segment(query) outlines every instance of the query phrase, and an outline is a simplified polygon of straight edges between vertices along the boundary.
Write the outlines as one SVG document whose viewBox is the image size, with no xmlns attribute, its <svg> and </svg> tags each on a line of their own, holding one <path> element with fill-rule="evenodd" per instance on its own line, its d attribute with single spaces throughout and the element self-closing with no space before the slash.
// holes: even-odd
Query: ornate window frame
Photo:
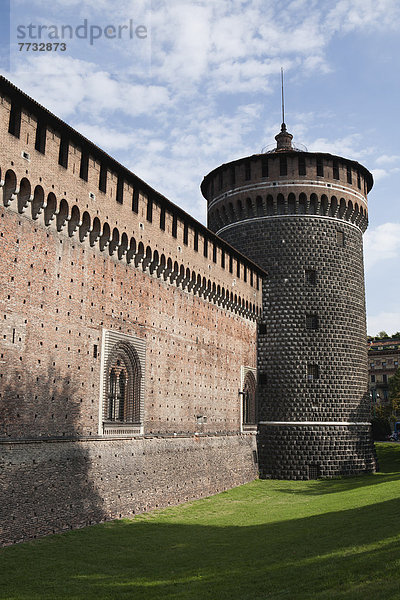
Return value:
<svg viewBox="0 0 400 600">
<path fill-rule="evenodd" d="M 257 406 L 256 395 L 255 398 L 255 404 L 254 408 L 255 414 L 255 423 L 245 423 L 244 420 L 243 407 L 244 409 L 244 397 L 245 391 L 246 377 L 250 372 L 254 378 L 255 386 L 255 392 L 256 394 L 257 380 L 257 372 L 256 368 L 251 367 L 247 366 L 241 366 L 241 371 L 240 406 L 240 432 L 253 431 L 257 431 Z"/>
<path fill-rule="evenodd" d="M 134 435 L 142 435 L 144 431 L 144 417 L 146 341 L 138 337 L 107 329 L 103 329 L 102 338 L 101 368 L 100 375 L 99 422 L 98 432 L 100 436 L 127 437 Z M 121 382 L 125 383 L 121 387 Z"/>
</svg>

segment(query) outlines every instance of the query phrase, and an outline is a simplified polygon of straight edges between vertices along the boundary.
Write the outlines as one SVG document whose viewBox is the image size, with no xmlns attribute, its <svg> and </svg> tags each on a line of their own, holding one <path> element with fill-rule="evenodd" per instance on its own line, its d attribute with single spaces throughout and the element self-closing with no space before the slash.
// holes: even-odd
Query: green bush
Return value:
<svg viewBox="0 0 400 600">
<path fill-rule="evenodd" d="M 371 420 L 372 428 L 372 433 L 374 441 L 379 441 L 386 440 L 391 433 L 391 428 L 388 419 L 377 417 Z"/>
</svg>

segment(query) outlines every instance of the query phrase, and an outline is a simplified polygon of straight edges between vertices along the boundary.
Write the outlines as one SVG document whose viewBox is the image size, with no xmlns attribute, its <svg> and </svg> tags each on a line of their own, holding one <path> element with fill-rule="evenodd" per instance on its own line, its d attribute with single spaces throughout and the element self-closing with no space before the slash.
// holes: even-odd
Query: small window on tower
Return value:
<svg viewBox="0 0 400 600">
<path fill-rule="evenodd" d="M 36 129 L 35 148 L 36 150 L 43 154 L 45 153 L 46 139 L 47 128 L 45 124 L 39 121 L 38 120 Z"/>
<path fill-rule="evenodd" d="M 268 159 L 267 157 L 263 157 L 262 160 L 262 177 L 268 177 L 269 175 L 268 163 Z"/>
<path fill-rule="evenodd" d="M 21 108 L 13 103 L 12 104 L 10 114 L 8 132 L 18 138 L 20 137 L 21 119 Z"/>
<path fill-rule="evenodd" d="M 160 208 L 160 229 L 165 230 L 165 208 L 166 207 L 162 206 Z"/>
<path fill-rule="evenodd" d="M 250 161 L 247 161 L 245 164 L 245 180 L 250 180 L 251 178 L 251 165 Z"/>
<path fill-rule="evenodd" d="M 261 335 L 265 335 L 267 332 L 267 328 L 265 323 L 259 323 L 258 328 L 258 333 Z"/>
<path fill-rule="evenodd" d="M 345 243 L 345 239 L 344 232 L 342 231 L 337 231 L 337 245 L 341 247 L 344 247 Z"/>
<path fill-rule="evenodd" d="M 235 185 L 236 181 L 235 168 L 235 166 L 232 166 L 230 172 L 230 177 L 231 185 Z"/>
<path fill-rule="evenodd" d="M 334 160 L 333 161 L 333 178 L 335 179 L 339 179 L 339 166 L 338 161 Z"/>
<path fill-rule="evenodd" d="M 309 330 L 318 330 L 319 328 L 319 322 L 318 315 L 316 314 L 309 314 L 307 315 L 306 316 L 306 329 Z"/>
<path fill-rule="evenodd" d="M 175 238 L 177 238 L 177 217 L 174 213 L 173 215 L 172 228 L 172 236 Z"/>
<path fill-rule="evenodd" d="M 351 166 L 349 165 L 347 165 L 347 183 L 352 184 L 352 173 Z"/>
<path fill-rule="evenodd" d="M 118 176 L 117 185 L 116 197 L 116 201 L 121 204 L 123 204 L 123 203 L 124 181 L 122 177 L 123 176 Z"/>
<path fill-rule="evenodd" d="M 321 176 L 322 177 L 324 176 L 323 161 L 322 157 L 317 157 L 317 176 Z"/>
<path fill-rule="evenodd" d="M 283 176 L 287 175 L 287 157 L 285 156 L 280 156 L 280 175 Z"/>
<path fill-rule="evenodd" d="M 308 364 L 307 367 L 307 378 L 309 382 L 315 381 L 315 380 L 319 379 L 319 366 L 315 364 Z"/>
<path fill-rule="evenodd" d="M 107 188 L 107 169 L 106 164 L 102 163 L 100 168 L 99 181 L 99 190 L 105 193 Z"/>
<path fill-rule="evenodd" d="M 299 154 L 298 159 L 298 172 L 300 176 L 305 176 L 306 174 L 306 169 L 305 156 L 301 154 Z"/>
<path fill-rule="evenodd" d="M 58 159 L 59 164 L 65 168 L 69 167 L 68 166 L 69 146 L 69 141 L 67 137 L 62 136 L 60 141 L 59 154 L 59 161 Z"/>
<path fill-rule="evenodd" d="M 313 285 L 317 284 L 316 283 L 316 270 L 310 269 L 306 269 L 305 272 L 305 279 L 306 283 Z"/>
</svg>

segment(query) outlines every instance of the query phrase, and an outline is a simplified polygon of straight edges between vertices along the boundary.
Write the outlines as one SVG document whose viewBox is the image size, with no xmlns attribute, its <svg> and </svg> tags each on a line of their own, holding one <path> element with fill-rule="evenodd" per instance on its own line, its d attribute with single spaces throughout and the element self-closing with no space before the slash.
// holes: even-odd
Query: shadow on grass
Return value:
<svg viewBox="0 0 400 600">
<path fill-rule="evenodd" d="M 392 598 L 398 587 L 398 558 L 400 550 L 400 502 L 397 498 L 368 506 L 298 519 L 246 527 L 219 527 L 160 522 L 153 518 L 110 523 L 3 550 L 0 554 L 2 569 L 0 597 L 14 600 L 95 598 L 99 600 L 112 598 L 175 599 L 229 599 L 240 600 L 285 598 L 356 599 Z"/>
</svg>

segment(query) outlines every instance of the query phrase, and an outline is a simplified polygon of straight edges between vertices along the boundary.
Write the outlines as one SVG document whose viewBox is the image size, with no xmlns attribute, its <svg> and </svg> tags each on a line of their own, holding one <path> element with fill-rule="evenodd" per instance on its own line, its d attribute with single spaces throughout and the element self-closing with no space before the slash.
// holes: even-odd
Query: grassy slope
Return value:
<svg viewBox="0 0 400 600">
<path fill-rule="evenodd" d="M 282 481 L 258 481 L 215 496 L 179 507 L 140 516 L 132 521 L 124 520 L 88 528 L 0 550 L 0 599 L 109 599 L 113 598 L 178 599 L 301 599 L 400 599 L 400 445 L 379 444 L 381 472 L 375 475 L 329 481 L 292 482 Z"/>
</svg>

